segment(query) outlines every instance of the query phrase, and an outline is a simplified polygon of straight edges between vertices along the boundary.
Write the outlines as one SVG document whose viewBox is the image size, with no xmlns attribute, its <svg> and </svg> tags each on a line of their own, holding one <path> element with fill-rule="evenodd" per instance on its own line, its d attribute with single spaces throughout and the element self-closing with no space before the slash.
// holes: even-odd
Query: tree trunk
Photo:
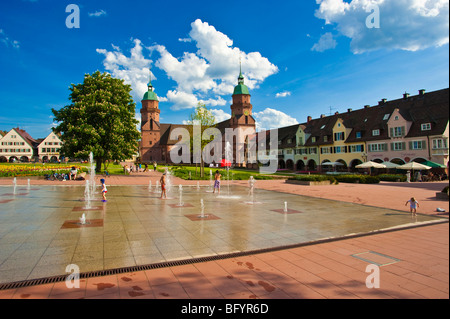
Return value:
<svg viewBox="0 0 450 319">
<path fill-rule="evenodd" d="M 101 168 L 103 161 L 103 159 L 101 158 L 97 158 L 95 159 L 96 161 L 96 167 L 95 169 L 96 173 L 100 173 L 101 172 Z"/>
</svg>

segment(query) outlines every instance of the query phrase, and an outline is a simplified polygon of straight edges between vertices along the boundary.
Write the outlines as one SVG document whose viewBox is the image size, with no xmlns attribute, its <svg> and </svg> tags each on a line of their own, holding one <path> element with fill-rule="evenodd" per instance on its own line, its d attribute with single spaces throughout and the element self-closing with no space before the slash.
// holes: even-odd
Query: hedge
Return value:
<svg viewBox="0 0 450 319">
<path fill-rule="evenodd" d="M 380 180 L 381 181 L 388 181 L 397 182 L 395 181 L 405 182 L 406 180 L 406 176 L 402 174 L 381 174 L 379 175 L 378 176 Z"/>
</svg>

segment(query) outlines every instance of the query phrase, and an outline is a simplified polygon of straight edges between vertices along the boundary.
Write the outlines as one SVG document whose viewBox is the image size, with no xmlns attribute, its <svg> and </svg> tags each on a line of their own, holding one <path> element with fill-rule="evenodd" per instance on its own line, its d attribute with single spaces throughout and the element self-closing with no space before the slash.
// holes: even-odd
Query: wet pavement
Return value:
<svg viewBox="0 0 450 319">
<path fill-rule="evenodd" d="M 84 187 L 80 185 L 33 185 L 29 187 L 19 184 L 14 192 L 11 186 L 0 186 L 0 283 L 4 283 L 67 274 L 66 265 L 75 264 L 84 272 L 157 263 L 166 261 L 187 259 L 246 251 L 257 251 L 261 249 L 321 241 L 328 238 L 340 238 L 356 234 L 371 233 L 375 234 L 380 230 L 438 223 L 447 219 L 436 216 L 419 214 L 415 219 L 405 211 L 279 192 L 271 190 L 256 189 L 252 200 L 249 196 L 249 187 L 232 185 L 229 192 L 225 183 L 220 194 L 212 194 L 210 187 L 204 183 L 198 188 L 194 185 L 183 185 L 181 202 L 178 185 L 173 185 L 168 199 L 160 199 L 159 191 L 144 185 L 108 186 L 107 203 L 101 202 L 100 187 L 89 205 L 84 200 Z M 87 224 L 81 225 L 79 219 L 85 213 Z M 201 199 L 204 205 L 202 215 Z"/>
</svg>

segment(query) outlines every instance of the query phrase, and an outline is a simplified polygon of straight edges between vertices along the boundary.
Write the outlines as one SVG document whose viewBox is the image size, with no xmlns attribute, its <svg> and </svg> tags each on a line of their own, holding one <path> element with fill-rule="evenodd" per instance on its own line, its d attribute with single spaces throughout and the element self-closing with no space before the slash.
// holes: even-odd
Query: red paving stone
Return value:
<svg viewBox="0 0 450 319">
<path fill-rule="evenodd" d="M 68 289 L 63 282 L 0 291 L 0 299 L 77 299 L 81 298 L 104 299 L 200 299 L 398 299 L 449 299 L 449 223 L 442 223 L 416 228 L 412 228 L 348 239 L 253 255 L 129 273 L 90 278 L 81 281 L 80 288 Z M 283 180 L 270 181 L 257 181 L 256 187 L 315 197 L 325 198 L 393 209 L 407 210 L 404 204 L 409 197 L 414 196 L 420 203 L 419 213 L 434 214 L 437 207 L 444 208 L 448 214 L 448 201 L 436 200 L 434 194 L 449 183 L 444 182 L 428 183 L 382 183 L 374 185 L 358 185 L 344 184 L 325 186 L 305 186 L 285 184 Z M 352 255 L 373 252 L 399 259 L 394 263 L 380 266 L 380 288 L 366 288 L 366 279 L 369 274 L 366 270 L 368 263 Z M 113 176 L 107 179 L 108 185 L 148 185 L 150 179 L 154 183 L 159 179 L 160 173 L 147 172 L 126 176 Z M 40 180 L 31 180 L 32 185 L 63 183 Z M 196 183 L 175 179 L 174 183 L 186 185 Z M 7 185 L 11 183 L 11 179 L 0 179 L 0 184 Z M 18 184 L 26 185 L 26 179 L 18 179 Z M 69 181 L 68 184 L 84 184 L 77 181 Z M 209 185 L 209 181 L 201 181 L 199 185 Z M 246 180 L 235 183 L 246 185 Z"/>
</svg>

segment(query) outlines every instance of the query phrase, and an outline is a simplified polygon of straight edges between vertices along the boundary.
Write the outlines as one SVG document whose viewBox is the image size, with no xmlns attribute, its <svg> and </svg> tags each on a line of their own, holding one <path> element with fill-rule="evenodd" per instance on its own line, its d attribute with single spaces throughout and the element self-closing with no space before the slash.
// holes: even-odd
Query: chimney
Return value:
<svg viewBox="0 0 450 319">
<path fill-rule="evenodd" d="M 407 99 L 409 97 L 409 93 L 406 93 L 406 91 L 403 95 L 403 99 Z"/>
<path fill-rule="evenodd" d="M 382 105 L 386 103 L 387 99 L 383 98 L 380 102 L 379 100 L 379 105 Z"/>
<path fill-rule="evenodd" d="M 350 108 L 347 109 L 348 112 L 352 112 L 352 109 Z"/>
<path fill-rule="evenodd" d="M 325 116 L 325 114 L 321 114 L 320 117 L 320 118 L 324 118 Z"/>
<path fill-rule="evenodd" d="M 425 93 L 425 89 L 421 89 L 420 91 L 419 89 L 419 96 L 423 96 Z"/>
<path fill-rule="evenodd" d="M 340 113 L 337 111 L 336 110 L 335 115 L 338 115 Z"/>
<path fill-rule="evenodd" d="M 366 109 L 370 107 L 370 105 L 364 105 L 365 110 Z"/>
<path fill-rule="evenodd" d="M 307 118 L 307 123 L 309 123 L 312 119 L 311 115 L 310 117 L 309 115 Z"/>
</svg>

